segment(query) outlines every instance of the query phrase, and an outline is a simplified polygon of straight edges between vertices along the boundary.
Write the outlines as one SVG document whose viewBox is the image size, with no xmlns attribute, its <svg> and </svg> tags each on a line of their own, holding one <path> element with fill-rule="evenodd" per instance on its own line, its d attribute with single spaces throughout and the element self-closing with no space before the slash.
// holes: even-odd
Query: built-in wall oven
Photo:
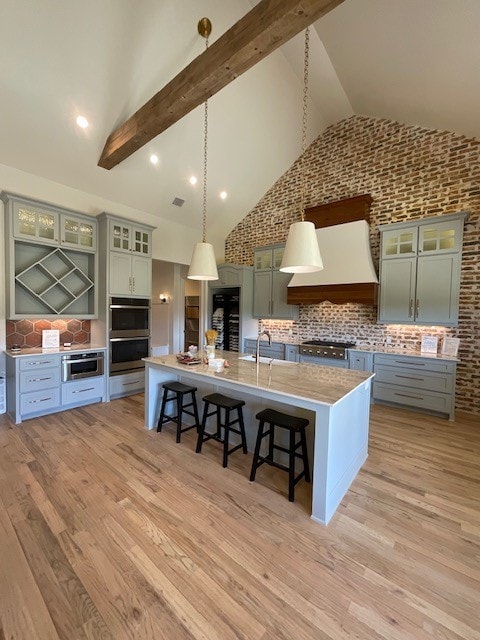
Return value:
<svg viewBox="0 0 480 640">
<path fill-rule="evenodd" d="M 150 299 L 145 299 L 118 297 L 110 297 L 110 338 L 145 337 L 150 335 Z"/>
<path fill-rule="evenodd" d="M 150 356 L 150 337 L 145 337 L 127 338 L 110 338 L 110 373 L 114 375 L 144 368 L 144 363 L 141 359 Z"/>
<path fill-rule="evenodd" d="M 110 338 L 109 342 L 110 352 L 110 375 L 117 375 L 145 368 L 142 359 L 150 355 L 150 299 L 111 297 L 110 302 Z"/>
</svg>

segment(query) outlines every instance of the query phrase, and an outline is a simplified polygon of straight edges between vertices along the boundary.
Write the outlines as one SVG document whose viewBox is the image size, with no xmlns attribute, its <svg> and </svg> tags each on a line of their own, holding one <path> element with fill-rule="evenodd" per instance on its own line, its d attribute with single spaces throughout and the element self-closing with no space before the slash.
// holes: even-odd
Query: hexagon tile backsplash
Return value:
<svg viewBox="0 0 480 640">
<path fill-rule="evenodd" d="M 90 324 L 91 320 L 78 320 L 74 319 L 64 320 L 31 320 L 23 319 L 19 320 L 6 320 L 6 347 L 8 349 L 15 345 L 22 347 L 41 347 L 42 343 L 42 330 L 58 329 L 60 332 L 60 344 L 68 343 L 77 344 L 89 343 L 91 329 Z"/>
</svg>

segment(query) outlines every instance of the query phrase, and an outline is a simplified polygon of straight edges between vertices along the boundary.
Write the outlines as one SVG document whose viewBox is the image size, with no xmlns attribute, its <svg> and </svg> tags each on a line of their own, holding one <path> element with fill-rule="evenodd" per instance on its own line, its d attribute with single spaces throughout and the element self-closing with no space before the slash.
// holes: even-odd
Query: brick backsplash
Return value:
<svg viewBox="0 0 480 640">
<path fill-rule="evenodd" d="M 60 344 L 67 342 L 74 344 L 82 344 L 90 342 L 91 329 L 90 320 L 64 319 L 60 319 L 51 321 L 42 319 L 36 320 L 20 319 L 22 320 L 6 320 L 6 344 L 7 348 L 11 348 L 15 344 L 23 348 L 30 347 L 41 347 L 42 343 L 42 330 L 58 329 L 60 332 Z"/>
<path fill-rule="evenodd" d="M 369 193 L 372 197 L 370 234 L 373 259 L 378 272 L 379 236 L 377 225 L 465 211 L 471 214 L 465 226 L 461 279 L 459 325 L 456 329 L 376 324 L 377 307 L 356 304 L 334 305 L 327 302 L 317 305 L 301 305 L 298 321 L 264 321 L 260 324 L 273 332 L 274 338 L 301 341 L 311 338 L 350 339 L 363 346 L 394 346 L 407 349 L 419 348 L 422 335 L 453 336 L 461 339 L 457 380 L 456 408 L 480 414 L 480 141 L 453 133 L 409 126 L 388 120 L 354 116 L 330 127 L 311 144 L 304 156 L 307 178 L 306 207 Z M 290 224 L 299 219 L 299 161 L 298 159 L 226 238 L 225 261 L 231 263 L 252 265 L 254 247 L 285 241 Z"/>
</svg>

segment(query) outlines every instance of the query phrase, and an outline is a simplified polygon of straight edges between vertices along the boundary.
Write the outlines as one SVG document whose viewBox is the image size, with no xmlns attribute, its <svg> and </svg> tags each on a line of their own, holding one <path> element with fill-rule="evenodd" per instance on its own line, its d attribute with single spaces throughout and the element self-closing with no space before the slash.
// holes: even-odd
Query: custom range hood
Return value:
<svg viewBox="0 0 480 640">
<path fill-rule="evenodd" d="M 326 301 L 338 304 L 350 302 L 369 304 L 376 304 L 377 298 L 378 280 L 371 257 L 369 233 L 370 205 L 372 201 L 371 195 L 364 195 L 310 208 L 305 211 L 305 219 L 311 221 L 315 224 L 320 251 L 324 266 L 324 270 L 314 273 L 294 274 L 288 286 L 287 300 L 289 304 L 314 304 Z"/>
</svg>

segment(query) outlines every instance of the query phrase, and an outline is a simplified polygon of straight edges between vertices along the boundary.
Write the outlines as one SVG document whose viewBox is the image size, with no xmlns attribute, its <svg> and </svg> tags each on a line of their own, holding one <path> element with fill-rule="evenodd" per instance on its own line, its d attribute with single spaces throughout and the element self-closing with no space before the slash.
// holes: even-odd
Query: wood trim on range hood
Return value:
<svg viewBox="0 0 480 640">
<path fill-rule="evenodd" d="M 326 301 L 336 304 L 352 303 L 371 304 L 375 305 L 377 301 L 378 285 L 375 281 L 366 283 L 338 284 L 288 287 L 287 300 L 288 304 L 316 304 Z M 316 228 L 323 228 L 361 220 L 370 221 L 370 206 L 373 200 L 369 193 L 347 199 L 313 207 L 305 210 L 305 219 L 314 223 Z"/>
</svg>

